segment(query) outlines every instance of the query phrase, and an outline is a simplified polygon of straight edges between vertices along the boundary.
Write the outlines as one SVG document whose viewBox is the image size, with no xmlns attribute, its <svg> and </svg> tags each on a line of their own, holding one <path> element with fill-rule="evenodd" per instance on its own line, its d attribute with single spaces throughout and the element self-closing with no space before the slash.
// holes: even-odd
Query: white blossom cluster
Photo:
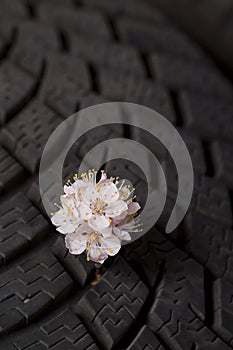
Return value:
<svg viewBox="0 0 233 350">
<path fill-rule="evenodd" d="M 94 169 L 81 175 L 81 179 L 79 179 L 77 173 L 73 178 L 75 182 L 68 181 L 64 188 L 64 194 L 60 199 L 61 203 L 57 212 L 52 214 L 51 222 L 57 227 L 57 231 L 65 235 L 65 243 L 71 254 L 77 255 L 86 251 L 88 261 L 91 260 L 95 262 L 102 263 L 110 256 L 116 255 L 119 251 L 123 240 L 130 241 L 131 239 L 130 233 L 140 231 L 139 217 L 135 217 L 141 206 L 135 201 L 134 190 L 131 185 L 126 185 L 126 181 L 118 178 L 108 178 L 104 170 L 98 183 L 96 179 L 97 173 Z"/>
</svg>

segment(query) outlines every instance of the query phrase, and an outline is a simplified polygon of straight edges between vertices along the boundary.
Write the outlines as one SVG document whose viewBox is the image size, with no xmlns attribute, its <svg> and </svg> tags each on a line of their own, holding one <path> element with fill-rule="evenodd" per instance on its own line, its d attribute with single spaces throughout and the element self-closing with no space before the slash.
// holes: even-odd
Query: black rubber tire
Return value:
<svg viewBox="0 0 233 350">
<path fill-rule="evenodd" d="M 232 144 L 233 124 L 232 85 L 200 47 L 179 31 L 156 9 L 139 0 L 81 0 L 38 1 L 34 0 L 2 0 L 0 4 L 0 209 L 0 350 L 120 349 L 223 350 L 233 348 L 233 238 L 232 223 L 233 181 Z M 127 126 L 100 127 L 80 139 L 70 150 L 64 168 L 64 180 L 74 173 L 86 152 L 101 141 L 115 137 L 129 137 L 151 148 L 163 165 L 166 172 L 169 191 L 165 210 L 157 225 L 142 238 L 124 247 L 119 255 L 106 261 L 106 271 L 97 285 L 91 285 L 94 267 L 84 256 L 73 256 L 68 253 L 62 238 L 55 230 L 42 208 L 38 186 L 38 168 L 44 145 L 52 132 L 68 115 L 85 107 L 108 101 L 125 101 L 138 103 L 159 111 L 178 128 L 190 151 L 195 173 L 195 187 L 190 209 L 182 224 L 170 235 L 165 235 L 164 226 L 176 198 L 177 184 L 175 167 L 163 146 L 140 129 Z M 105 165 L 111 174 L 129 178 L 138 190 L 141 203 L 145 203 L 146 186 L 144 176 L 133 164 L 122 161 L 112 161 Z"/>
</svg>

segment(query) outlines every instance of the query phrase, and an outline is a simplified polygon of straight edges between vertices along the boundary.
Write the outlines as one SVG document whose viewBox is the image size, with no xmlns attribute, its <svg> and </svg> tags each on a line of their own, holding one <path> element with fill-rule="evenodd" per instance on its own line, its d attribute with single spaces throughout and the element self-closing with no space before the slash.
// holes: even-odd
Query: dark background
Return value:
<svg viewBox="0 0 233 350">
<path fill-rule="evenodd" d="M 215 58 L 230 77 L 233 78 L 233 50 L 232 46 L 233 36 L 233 4 L 232 0 L 225 0 L 221 1 L 217 0 L 191 1 L 179 0 L 175 3 L 169 0 L 162 1 L 158 0 L 154 1 L 147 1 L 152 5 L 156 5 L 178 26 L 189 34 L 193 39 L 201 44 L 211 56 Z"/>
</svg>

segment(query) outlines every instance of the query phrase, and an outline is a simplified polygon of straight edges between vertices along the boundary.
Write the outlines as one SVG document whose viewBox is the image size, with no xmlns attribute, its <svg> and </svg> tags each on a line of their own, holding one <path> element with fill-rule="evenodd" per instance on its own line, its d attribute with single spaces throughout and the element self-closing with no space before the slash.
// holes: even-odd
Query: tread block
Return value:
<svg viewBox="0 0 233 350">
<path fill-rule="evenodd" d="M 47 222 L 39 212 L 29 201 L 23 194 L 18 194 L 9 200 L 0 205 L 0 226 L 1 230 L 0 245 L 0 255 L 4 262 L 9 261 L 13 257 L 24 250 L 28 248 L 31 243 L 36 241 L 44 237 L 48 233 L 49 229 L 49 225 Z"/>
<path fill-rule="evenodd" d="M 114 159 L 106 163 L 105 168 L 106 172 L 110 175 L 114 177 L 120 176 L 119 177 L 120 179 L 124 179 L 129 180 L 132 184 L 136 185 L 136 183 L 140 180 L 145 180 L 144 174 L 143 174 L 142 170 L 133 163 L 127 160 L 123 159 L 119 159 L 115 160 Z M 137 189 L 136 187 L 136 191 L 137 193 Z"/>
<path fill-rule="evenodd" d="M 202 215 L 191 213 L 185 220 L 185 237 L 181 235 L 180 239 L 186 247 L 187 252 L 192 254 L 193 257 L 202 264 L 216 277 L 223 277 L 228 279 L 233 283 L 233 275 L 231 267 L 233 266 L 232 250 L 233 242 L 233 231 L 224 227 L 224 226 Z"/>
<path fill-rule="evenodd" d="M 33 182 L 28 191 L 27 195 L 30 200 L 42 213 L 46 215 L 46 213 L 42 203 L 41 197 L 38 180 L 34 182 Z"/>
<path fill-rule="evenodd" d="M 193 60 L 207 60 L 204 54 L 199 47 L 192 42 L 190 42 L 190 39 L 181 32 L 171 26 L 163 25 L 158 25 L 154 22 L 144 21 L 139 21 L 136 19 L 124 17 L 117 21 L 117 28 L 121 39 L 126 43 L 134 46 L 138 48 L 147 52 L 157 52 L 161 53 L 165 52 L 175 56 L 179 56 Z"/>
<path fill-rule="evenodd" d="M 76 111 L 78 99 L 91 90 L 91 84 L 89 72 L 85 63 L 80 59 L 79 59 L 65 55 L 50 54 L 47 59 L 47 66 L 42 85 L 41 84 L 39 95 L 46 103 L 50 107 L 65 118 Z"/>
<path fill-rule="evenodd" d="M 0 300 L 1 304 L 0 319 L 0 333 L 4 333 L 16 328 L 21 323 L 26 324 L 43 311 L 68 292 L 72 286 L 72 280 L 62 266 L 50 252 L 49 250 L 42 251 L 36 256 L 27 259 L 18 265 L 17 264 L 1 275 L 0 290 Z"/>
<path fill-rule="evenodd" d="M 46 26 L 45 24 L 41 25 L 41 23 L 32 21 L 24 21 L 22 24 L 20 21 L 17 37 L 17 42 L 23 45 L 23 43 L 27 45 L 29 49 L 36 46 L 37 47 L 41 50 L 59 50 L 60 46 L 57 34 L 54 28 L 50 26 Z"/>
<path fill-rule="evenodd" d="M 54 28 L 45 25 L 41 26 L 41 23 L 30 21 L 25 21 L 22 23 L 17 23 L 17 35 L 16 42 L 13 47 L 10 53 L 10 59 L 19 67 L 30 74 L 39 75 L 42 69 L 44 59 L 48 54 L 51 50 L 56 51 L 60 51 L 60 43 L 58 39 L 58 36 Z"/>
<path fill-rule="evenodd" d="M 27 41 L 23 43 L 21 43 L 17 41 L 17 42 L 10 52 L 9 59 L 11 61 L 17 66 L 25 72 L 35 76 L 40 77 L 43 67 L 44 62 L 43 57 L 43 55 L 41 51 L 38 47 L 28 46 Z"/>
<path fill-rule="evenodd" d="M 81 162 L 80 158 L 74 154 L 72 153 L 73 154 L 68 154 L 68 155 L 65 161 L 63 171 L 63 184 L 64 184 L 68 181 L 66 180 L 73 178 L 74 174 L 76 174 L 78 171 L 79 166 Z M 28 196 L 34 205 L 42 212 L 47 216 L 47 214 L 44 209 L 44 207 L 42 203 L 40 191 L 39 186 L 39 179 L 37 178 L 38 179 L 34 181 L 30 187 L 28 192 Z M 60 193 L 60 189 L 57 188 L 57 184 L 55 183 L 52 180 L 48 182 L 48 187 L 46 191 L 44 193 L 44 201 L 46 201 L 50 203 L 50 204 L 55 202 L 55 201 L 59 202 L 59 196 L 58 198 L 54 197 L 54 194 Z"/>
<path fill-rule="evenodd" d="M 85 60 L 94 65 L 109 68 L 117 69 L 118 71 L 133 72 L 137 75 L 144 76 L 145 74 L 144 68 L 142 63 L 136 50 L 127 46 L 111 43 L 98 39 L 94 38 L 90 38 L 82 36 L 73 35 L 70 40 L 71 50 L 72 53 L 81 57 Z"/>
<path fill-rule="evenodd" d="M 69 252 L 65 245 L 64 239 L 61 237 L 59 237 L 53 246 L 52 249 L 54 253 L 58 259 L 70 274 L 75 281 L 77 281 L 82 287 L 86 283 L 88 276 L 89 278 L 94 268 L 94 264 L 91 262 L 87 262 L 85 255 L 86 254 L 76 255 L 69 254 Z"/>
<path fill-rule="evenodd" d="M 116 73 L 108 69 L 102 69 L 98 71 L 98 79 L 101 93 L 106 97 L 111 99 L 115 101 L 122 101 L 136 103 L 144 105 L 150 108 L 155 110 L 163 115 L 172 122 L 175 122 L 175 114 L 170 97 L 167 91 L 164 87 L 159 84 L 154 83 L 149 80 L 143 79 L 132 74 L 124 75 L 126 74 Z"/>
<path fill-rule="evenodd" d="M 202 214 L 216 221 L 224 224 L 228 227 L 232 225 L 232 216 L 231 203 L 229 194 L 228 190 L 225 185 L 221 182 L 213 178 L 208 177 L 194 172 L 194 185 L 193 194 L 189 210 Z M 168 187 L 168 194 L 172 199 L 176 198 L 177 192 L 177 178 L 178 176 L 174 164 L 170 161 L 165 161 L 164 166 Z M 189 182 L 187 182 L 186 186 L 189 187 Z"/>
<path fill-rule="evenodd" d="M 13 64 L 8 62 L 1 65 L 0 70 L 0 124 L 5 123 L 14 113 L 18 111 L 33 93 L 37 81 L 28 75 L 18 68 Z"/>
<path fill-rule="evenodd" d="M 143 305 L 148 294 L 148 290 L 136 274 L 122 258 L 117 257 L 112 266 L 107 271 L 98 283 L 98 284 L 85 293 L 76 305 L 78 315 L 82 318 L 87 326 L 87 328 L 94 332 L 103 349 L 111 349 L 127 332 L 133 325 Z"/>
<path fill-rule="evenodd" d="M 128 350 L 165 350 L 163 346 L 161 345 L 156 337 L 151 331 L 148 326 L 143 326 L 137 335 L 135 339 L 130 345 L 127 349 Z"/>
<path fill-rule="evenodd" d="M 177 130 L 183 139 L 190 154 L 194 170 L 202 174 L 205 174 L 207 169 L 202 144 L 199 138 L 195 134 L 188 131 L 182 128 L 177 128 Z M 170 157 L 168 151 L 158 139 L 154 137 L 149 133 L 141 129 L 135 127 L 131 127 L 131 138 L 141 143 L 151 150 L 156 157 L 161 161 L 166 161 Z"/>
<path fill-rule="evenodd" d="M 185 129 L 181 128 L 177 128 L 177 130 L 180 134 L 183 139 L 190 154 L 194 170 L 201 174 L 205 174 L 207 170 L 207 168 L 204 154 L 203 147 L 201 141 L 197 136 L 195 133 L 190 132 Z"/>
<path fill-rule="evenodd" d="M 148 132 L 142 129 L 132 126 L 130 126 L 130 135 L 131 139 L 132 139 L 143 145 L 147 148 L 154 154 L 157 159 L 161 161 L 167 159 L 168 155 L 168 152 L 165 147 L 158 139 Z"/>
<path fill-rule="evenodd" d="M 14 0 L 10 1 L 10 2 L 6 0 L 2 0 L 1 2 L 0 9 L 0 13 L 3 14 L 5 15 L 3 16 L 8 16 L 12 17 L 12 16 L 20 18 L 23 18 L 27 16 L 27 10 L 24 2 L 22 1 Z"/>
<path fill-rule="evenodd" d="M 188 258 L 180 257 L 176 252 L 174 256 L 169 256 L 166 261 L 163 278 L 156 291 L 155 300 L 148 316 L 148 323 L 153 332 L 159 335 L 170 348 L 175 349 L 190 349 L 195 345 L 197 349 L 222 349 L 227 350 L 231 349 L 214 333 L 203 324 L 204 316 L 204 289 L 203 268 L 196 262 Z"/>
<path fill-rule="evenodd" d="M 89 7 L 99 10 L 107 14 L 116 17 L 123 16 L 134 16 L 138 17 L 138 16 L 153 20 L 154 21 L 159 24 L 168 24 L 168 20 L 154 7 L 148 6 L 150 5 L 139 0 L 129 0 L 127 1 L 121 0 L 110 2 L 107 0 L 99 0 L 98 2 L 95 0 L 83 0 L 84 4 Z"/>
<path fill-rule="evenodd" d="M 8 188 L 23 176 L 23 169 L 20 164 L 16 162 L 14 158 L 3 148 L 0 145 L 0 193 Z"/>
<path fill-rule="evenodd" d="M 232 145 L 229 145 L 222 142 L 215 142 L 212 146 L 213 155 L 213 159 L 217 176 L 219 178 L 225 182 L 232 190 L 233 188 L 233 165 L 232 161 L 233 147 Z"/>
<path fill-rule="evenodd" d="M 27 170 L 33 174 L 37 171 L 42 153 L 46 142 L 55 128 L 59 125 L 62 120 L 59 116 L 46 106 L 40 101 L 34 100 L 10 122 L 2 129 L 1 136 L 2 143 L 17 159 Z"/>
<path fill-rule="evenodd" d="M 233 347 L 233 335 L 232 337 L 233 329 L 233 309 L 232 304 L 233 296 L 232 287 L 232 283 L 229 282 L 223 279 L 217 279 L 214 283 L 214 327 L 217 332 Z"/>
<path fill-rule="evenodd" d="M 155 78 L 167 87 L 176 91 L 189 90 L 197 92 L 202 92 L 204 95 L 216 97 L 220 97 L 231 100 L 233 95 L 233 89 L 231 84 L 221 73 L 215 66 L 211 66 L 207 64 L 200 64 L 197 62 L 193 62 L 165 54 L 155 54 L 151 55 L 150 62 L 152 69 Z"/>
<path fill-rule="evenodd" d="M 231 226 L 232 222 L 232 215 L 230 199 L 229 194 L 225 186 L 221 183 L 205 176 L 196 176 L 196 179 L 194 187 L 193 206 L 196 211 L 224 224 L 227 226 Z"/>
<path fill-rule="evenodd" d="M 49 320 L 43 325 L 32 331 L 28 329 L 23 337 L 15 337 L 5 345 L 4 350 L 11 350 L 11 345 L 15 344 L 13 348 L 18 350 L 29 349 L 39 350 L 51 348 L 55 350 L 69 349 L 70 350 L 76 349 L 83 350 L 98 350 L 97 346 L 95 345 L 93 340 L 75 313 L 70 309 L 65 309 L 63 312 Z"/>
<path fill-rule="evenodd" d="M 100 37 L 106 39 L 110 39 L 110 31 L 104 17 L 99 12 L 92 10 L 69 8 L 70 7 L 57 6 L 55 7 L 45 3 L 41 3 L 37 8 L 37 12 L 39 19 L 43 21 L 54 25 L 60 30 L 64 31 L 69 36 L 70 33 L 74 33 L 83 34 L 96 37 Z"/>
<path fill-rule="evenodd" d="M 233 132 L 232 120 L 233 114 L 233 103 L 230 101 L 222 100 L 218 99 L 218 100 L 196 93 L 189 92 L 185 91 L 186 92 L 181 93 L 179 99 L 179 105 L 185 120 L 185 125 L 190 129 L 196 132 L 205 139 L 209 140 L 219 138 L 231 141 Z"/>
<path fill-rule="evenodd" d="M 161 337 L 164 343 L 172 349 L 191 349 L 193 344 L 196 344 L 196 348 L 204 349 L 208 350 L 212 345 L 214 349 L 231 349 L 222 340 L 207 327 L 204 326 L 203 321 L 205 317 L 204 286 L 204 272 L 203 267 L 182 252 L 171 242 L 157 230 L 153 229 L 142 238 L 125 247 L 124 252 L 126 258 L 137 271 L 141 271 L 143 276 L 147 276 L 149 284 L 152 286 L 159 282 L 156 292 L 154 302 L 148 316 L 148 325 L 153 332 Z M 163 264 L 159 267 L 161 261 Z"/>
<path fill-rule="evenodd" d="M 77 158 L 77 161 L 75 162 L 76 166 L 77 166 L 79 162 L 78 159 L 83 158 L 91 149 L 100 143 L 112 138 L 119 138 L 124 137 L 124 132 L 123 125 L 119 124 L 117 125 L 113 124 L 109 124 L 111 125 L 107 125 L 99 126 L 97 127 L 85 134 L 81 136 L 79 140 L 76 142 L 74 144 L 70 150 L 67 156 L 65 163 L 66 164 L 70 163 L 69 157 L 76 158 Z M 103 162 L 104 160 L 104 155 L 103 153 Z M 76 167 L 76 171 L 77 173 L 77 169 Z"/>
<path fill-rule="evenodd" d="M 153 287 L 158 279 L 158 275 L 160 271 L 160 266 L 161 262 L 174 252 L 177 248 L 170 242 L 158 231 L 153 227 L 147 234 L 130 244 L 124 247 L 124 258 L 134 267 L 135 271 L 137 271 L 141 278 L 146 279 L 146 283 Z"/>
</svg>

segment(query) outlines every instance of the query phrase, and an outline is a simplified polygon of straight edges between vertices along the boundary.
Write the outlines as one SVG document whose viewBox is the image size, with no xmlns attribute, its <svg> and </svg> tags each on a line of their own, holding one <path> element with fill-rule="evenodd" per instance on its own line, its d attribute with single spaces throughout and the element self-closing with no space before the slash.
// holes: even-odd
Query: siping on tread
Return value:
<svg viewBox="0 0 233 350">
<path fill-rule="evenodd" d="M 71 350 L 75 349 L 84 350 L 98 350 L 98 347 L 94 343 L 89 333 L 88 333 L 76 314 L 72 310 L 68 308 L 55 317 L 49 319 L 44 325 L 33 331 L 29 331 L 24 334 L 24 337 L 14 337 L 13 343 L 6 342 L 4 345 L 4 349 L 7 350 L 15 349 L 20 350 L 28 349 L 33 350 L 39 349 L 41 350 L 51 348 L 55 350 L 69 349 Z"/>
<path fill-rule="evenodd" d="M 78 302 L 75 307 L 78 314 L 84 322 L 89 330 L 94 333 L 104 349 L 109 349 L 120 340 L 133 325 L 144 303 L 148 293 L 148 289 L 139 278 L 137 275 L 123 259 L 118 256 L 111 267 L 106 272 L 99 283 L 88 291 Z"/>
<path fill-rule="evenodd" d="M 24 252 L 26 249 L 30 249 L 30 245 L 36 241 L 45 238 L 49 231 L 50 227 L 48 223 L 40 213 L 23 194 L 16 194 L 16 195 L 0 205 L 0 226 L 1 230 L 0 247 L 1 264 L 7 262 L 20 253 Z"/>
<path fill-rule="evenodd" d="M 51 305 L 60 298 L 65 296 L 70 289 L 72 288 L 73 282 L 71 278 L 50 251 L 46 249 L 38 254 L 38 256 L 29 258 L 19 264 L 12 267 L 7 271 L 1 274 L 0 293 L 1 306 L 0 321 L 0 333 L 3 334 L 20 326 L 28 324 L 31 320 L 44 311 Z"/>
<path fill-rule="evenodd" d="M 5 191 L 12 185 L 15 184 L 18 180 L 22 179 L 23 173 L 23 169 L 22 167 L 5 149 L 0 146 L 0 192 Z"/>
</svg>

